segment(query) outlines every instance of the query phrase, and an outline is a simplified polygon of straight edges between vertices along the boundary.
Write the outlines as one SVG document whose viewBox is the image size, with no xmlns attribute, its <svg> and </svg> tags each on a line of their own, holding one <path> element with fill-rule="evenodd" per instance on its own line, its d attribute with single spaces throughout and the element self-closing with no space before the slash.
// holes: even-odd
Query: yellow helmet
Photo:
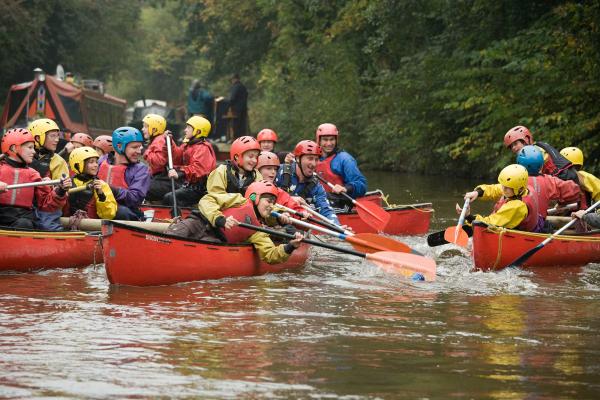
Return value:
<svg viewBox="0 0 600 400">
<path fill-rule="evenodd" d="M 148 132 L 151 137 L 163 134 L 166 128 L 167 123 L 164 117 L 156 114 L 147 114 L 142 121 L 148 125 Z"/>
<path fill-rule="evenodd" d="M 576 147 L 566 147 L 568 148 L 563 148 L 560 152 L 560 154 L 566 158 L 575 166 L 583 166 L 584 158 L 583 152 L 578 148 Z"/>
<path fill-rule="evenodd" d="M 51 119 L 47 118 L 43 118 L 32 121 L 29 125 L 28 129 L 34 137 L 35 148 L 38 149 L 44 145 L 47 132 L 54 131 L 60 131 L 60 129 L 56 123 L 56 122 Z"/>
<path fill-rule="evenodd" d="M 82 174 L 84 172 L 85 162 L 87 159 L 97 157 L 95 158 L 99 158 L 99 155 L 96 150 L 87 146 L 74 149 L 70 154 L 69 159 L 69 166 L 72 170 L 78 174 Z"/>
<path fill-rule="evenodd" d="M 193 129 L 193 138 L 207 137 L 211 130 L 211 124 L 207 119 L 200 116 L 193 116 L 187 120 L 186 124 L 191 126 Z"/>
<path fill-rule="evenodd" d="M 517 164 L 513 164 L 504 168 L 500 173 L 498 177 L 498 182 L 502 185 L 513 189 L 516 195 L 522 195 L 525 191 L 527 187 L 528 181 L 528 173 L 526 168 L 521 165 Z"/>
</svg>

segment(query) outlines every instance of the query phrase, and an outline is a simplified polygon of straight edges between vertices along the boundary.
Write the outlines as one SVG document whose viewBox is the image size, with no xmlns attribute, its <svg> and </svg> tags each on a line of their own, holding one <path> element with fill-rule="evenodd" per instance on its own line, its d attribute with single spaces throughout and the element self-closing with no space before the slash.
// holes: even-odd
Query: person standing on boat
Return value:
<svg viewBox="0 0 600 400">
<path fill-rule="evenodd" d="M 169 134 L 165 134 L 167 124 L 166 120 L 162 116 L 155 114 L 148 114 L 142 119 L 143 125 L 142 132 L 148 145 L 143 155 L 152 176 L 150 186 L 145 199 L 148 201 L 162 201 L 164 196 L 171 191 L 171 183 L 168 175 L 168 158 L 166 140 L 171 140 L 172 149 L 175 149 L 176 145 L 174 141 Z M 180 186 L 176 183 L 176 187 Z"/>
<path fill-rule="evenodd" d="M 114 219 L 116 215 L 118 206 L 117 202 L 108 184 L 97 178 L 99 154 L 91 147 L 84 146 L 74 149 L 69 156 L 69 165 L 71 169 L 75 174 L 72 179 L 74 186 L 79 188 L 86 187 L 83 190 L 74 192 L 69 194 L 67 205 L 63 211 L 63 215 L 67 216 L 71 216 L 79 214 L 84 218 L 103 219 Z"/>
<path fill-rule="evenodd" d="M 185 139 L 183 144 L 179 147 L 175 147 L 173 157 L 174 169 L 168 170 L 168 177 L 176 179 L 183 183 L 181 187 L 175 191 L 178 204 L 184 207 L 196 206 L 201 197 L 205 195 L 207 191 L 207 181 L 209 174 L 216 168 L 216 157 L 212 145 L 206 139 L 211 130 L 211 124 L 207 119 L 200 116 L 194 116 L 188 119 L 185 131 Z M 163 204 L 169 205 L 173 206 L 173 195 L 170 191 L 163 197 Z"/>
<path fill-rule="evenodd" d="M 233 142 L 230 149 L 230 160 L 226 161 L 210 173 L 207 182 L 207 193 L 236 193 L 243 194 L 252 182 L 262 180 L 262 176 L 256 169 L 260 147 L 258 141 L 254 138 L 250 136 L 242 136 Z"/>
<path fill-rule="evenodd" d="M 243 196 L 238 193 L 233 194 L 223 193 L 209 193 L 200 200 L 199 211 L 195 209 L 187 219 L 171 224 L 166 233 L 181 237 L 229 243 L 238 243 L 247 242 L 252 244 L 256 249 L 261 260 L 270 264 L 280 263 L 286 261 L 294 250 L 300 246 L 302 234 L 296 232 L 296 238 L 285 244 L 275 245 L 267 234 L 250 230 L 237 226 L 241 221 L 260 227 L 270 215 L 277 197 L 277 189 L 272 183 L 265 181 L 251 183 Z"/>
<path fill-rule="evenodd" d="M 277 177 L 277 173 L 280 166 L 280 161 L 277 155 L 274 153 L 266 151 L 261 151 L 260 155 L 259 155 L 256 169 L 260 172 L 265 181 L 275 184 L 275 178 Z M 305 217 L 308 217 L 307 212 L 284 190 L 277 188 L 277 198 L 276 200 L 277 204 L 282 205 L 295 210 L 300 213 Z"/>
<path fill-rule="evenodd" d="M 535 145 L 542 151 L 544 158 L 544 165 L 541 173 L 545 174 L 555 176 L 563 180 L 571 180 L 578 184 L 578 177 L 576 171 L 573 167 L 572 163 L 558 152 L 558 150 L 549 144 L 544 142 L 534 142 L 533 136 L 527 127 L 523 126 L 515 126 L 508 131 L 504 137 L 504 145 L 516 155 L 525 145 Z"/>
<path fill-rule="evenodd" d="M 470 224 L 475 220 L 483 222 L 490 225 L 531 232 L 542 232 L 544 227 L 544 218 L 540 214 L 538 205 L 535 196 L 530 196 L 528 189 L 528 173 L 524 166 L 513 164 L 504 168 L 500 173 L 498 177 L 498 181 L 501 185 L 503 195 L 495 205 L 492 213 L 488 216 L 475 215 L 475 216 L 470 215 L 470 209 L 467 209 L 465 221 Z M 462 210 L 458 204 L 456 206 L 457 213 L 460 214 Z"/>
<path fill-rule="evenodd" d="M 101 135 L 95 138 L 92 146 L 98 153 L 101 156 L 114 152 L 114 149 L 112 145 L 112 136 L 106 135 Z"/>
<path fill-rule="evenodd" d="M 146 165 L 140 162 L 142 155 L 142 149 L 144 140 L 141 132 L 136 128 L 124 126 L 113 131 L 112 137 L 114 152 L 100 158 L 99 179 L 108 183 L 118 203 L 117 213 L 115 219 L 120 220 L 141 220 L 143 216 L 140 207 L 146 195 L 150 185 L 150 170 Z"/>
<path fill-rule="evenodd" d="M 36 155 L 30 167 L 39 172 L 41 178 L 48 178 L 52 180 L 60 179 L 64 176 L 68 176 L 69 172 L 67 163 L 61 156 L 55 153 L 60 139 L 60 130 L 55 121 L 47 118 L 43 118 L 31 122 L 28 129 L 34 137 L 35 143 Z M 60 220 L 62 214 L 61 210 L 54 211 L 50 212 L 37 209 L 36 214 L 38 227 L 43 230 L 56 231 L 63 230 Z"/>
<path fill-rule="evenodd" d="M 300 204 L 305 203 L 312 204 L 316 207 L 318 212 L 338 225 L 340 225 L 339 221 L 334 211 L 329 204 L 325 190 L 318 180 L 314 175 L 315 174 L 319 158 L 322 154 L 321 148 L 314 141 L 308 140 L 303 140 L 296 145 L 294 151 L 295 161 L 288 165 L 280 166 L 276 180 L 277 186 L 286 191 Z"/>
<path fill-rule="evenodd" d="M 560 153 L 572 163 L 577 172 L 581 190 L 584 195 L 584 200 L 579 209 L 586 209 L 600 199 L 600 179 L 592 174 L 582 170 L 583 166 L 584 158 L 583 152 L 577 147 L 568 147 L 561 150 Z"/>
<path fill-rule="evenodd" d="M 353 198 L 364 196 L 367 190 L 367 181 L 365 177 L 358 168 L 356 160 L 347 152 L 338 148 L 338 143 L 339 135 L 337 127 L 333 124 L 329 123 L 320 124 L 316 131 L 316 143 L 321 147 L 323 154 L 320 158 L 316 169 L 318 174 L 326 180 L 334 184 L 334 187 L 324 186 L 331 205 L 335 208 L 346 211 L 350 210 L 353 206 L 351 202 L 340 194 L 345 193 L 349 195 Z"/>
<path fill-rule="evenodd" d="M 40 186 L 7 190 L 8 184 L 28 183 L 42 181 L 42 177 L 38 171 L 30 167 L 36 154 L 34 136 L 26 129 L 17 128 L 8 130 L 3 136 L 0 148 L 4 157 L 0 162 L 0 225 L 17 228 L 35 229 L 35 221 L 34 206 L 41 212 L 59 212 L 64 205 L 67 198 L 67 191 L 72 185 L 71 179 L 67 175 L 55 189 L 50 186 Z"/>
</svg>

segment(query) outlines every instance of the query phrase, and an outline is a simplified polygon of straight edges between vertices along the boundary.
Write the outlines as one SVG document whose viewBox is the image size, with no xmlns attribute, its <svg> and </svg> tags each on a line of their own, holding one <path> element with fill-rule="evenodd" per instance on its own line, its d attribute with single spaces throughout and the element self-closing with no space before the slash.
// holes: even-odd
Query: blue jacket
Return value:
<svg viewBox="0 0 600 400">
<path fill-rule="evenodd" d="M 367 181 L 365 177 L 358 168 L 356 160 L 350 154 L 342 150 L 335 154 L 333 159 L 331 162 L 331 170 L 342 178 L 344 182 L 344 186 L 348 189 L 348 194 L 355 198 L 364 196 L 367 191 Z M 321 157 L 320 161 L 324 161 L 327 157 Z"/>
<path fill-rule="evenodd" d="M 335 213 L 331 207 L 327 199 L 327 195 L 321 184 L 317 182 L 312 189 L 306 196 L 301 196 L 306 199 L 310 199 L 310 203 L 314 204 L 319 213 L 335 222 L 338 225 L 340 225 L 339 221 Z M 296 173 L 296 163 L 292 162 L 292 170 L 290 186 L 288 192 L 291 196 L 300 196 L 307 184 L 307 182 L 299 182 L 299 179 Z M 275 182 L 277 186 L 281 187 L 283 180 L 283 164 L 279 169 Z"/>
</svg>

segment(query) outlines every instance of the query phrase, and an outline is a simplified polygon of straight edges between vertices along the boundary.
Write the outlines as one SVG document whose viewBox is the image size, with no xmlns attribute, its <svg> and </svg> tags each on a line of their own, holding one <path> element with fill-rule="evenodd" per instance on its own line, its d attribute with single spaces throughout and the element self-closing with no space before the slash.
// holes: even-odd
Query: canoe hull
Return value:
<svg viewBox="0 0 600 400">
<path fill-rule="evenodd" d="M 82 267 L 103 262 L 99 235 L 92 235 L 81 232 L 76 233 L 66 232 L 44 232 L 9 230 L 0 230 L 0 248 L 2 249 L 0 257 L 0 271 L 13 271 L 26 272 L 38 270 Z"/>
<path fill-rule="evenodd" d="M 483 225 L 475 224 L 473 234 L 473 258 L 476 269 L 485 270 L 498 270 L 505 267 L 529 250 L 533 248 L 546 239 L 548 235 L 493 228 Z M 600 261 L 600 233 L 588 236 L 558 236 L 547 244 L 524 263 L 523 267 L 579 266 Z"/>
<path fill-rule="evenodd" d="M 309 245 L 303 245 L 284 263 L 272 265 L 262 262 L 252 246 L 247 244 L 230 245 L 226 244 L 210 244 L 202 242 L 186 240 L 105 221 L 103 225 L 103 248 L 107 275 L 111 284 L 139 286 L 155 286 L 202 280 L 259 275 L 287 270 L 302 269 L 308 257 Z"/>
</svg>

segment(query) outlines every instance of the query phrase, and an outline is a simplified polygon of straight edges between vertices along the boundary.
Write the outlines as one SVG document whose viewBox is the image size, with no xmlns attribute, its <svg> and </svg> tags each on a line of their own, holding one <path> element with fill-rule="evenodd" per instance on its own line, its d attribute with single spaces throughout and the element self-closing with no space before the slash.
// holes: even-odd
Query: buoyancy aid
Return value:
<svg viewBox="0 0 600 400">
<path fill-rule="evenodd" d="M 239 176 L 237 168 L 234 167 L 228 159 L 225 163 L 226 167 L 226 172 L 227 184 L 226 193 L 239 193 L 244 195 L 249 185 L 255 181 L 256 177 L 256 173 L 254 170 L 250 172 L 244 171 L 244 175 L 241 180 L 238 178 Z"/>
<path fill-rule="evenodd" d="M 38 173 L 34 170 L 30 168 L 20 168 L 15 166 L 8 162 L 0 162 L 0 181 L 4 182 L 10 185 L 15 184 L 32 182 Z M 35 192 L 34 187 L 27 187 L 18 189 L 8 190 L 3 193 L 0 193 L 0 205 L 32 209 Z"/>
<path fill-rule="evenodd" d="M 89 218 L 98 218 L 96 211 L 94 193 L 87 183 L 83 183 L 87 188 L 81 191 L 69 194 L 68 202 L 69 206 L 69 214 L 74 215 L 78 210 L 82 210 L 87 212 Z M 77 176 L 75 177 L 83 181 L 87 181 L 91 178 L 85 177 L 81 177 Z"/>
<path fill-rule="evenodd" d="M 519 199 L 524 202 L 527 207 L 528 212 L 526 217 L 520 223 L 515 229 L 530 232 L 538 232 L 542 230 L 544 218 L 540 214 L 537 196 L 528 194 Z M 495 205 L 493 211 L 496 212 L 505 204 L 512 200 L 505 197 L 502 197 Z"/>
<path fill-rule="evenodd" d="M 256 215 L 256 212 L 254 208 L 254 204 L 250 201 L 245 201 L 247 202 L 238 207 L 234 207 L 221 211 L 226 218 L 232 216 L 238 221 L 248 223 L 259 227 L 261 224 Z M 255 233 L 254 231 L 237 226 L 233 227 L 229 229 L 220 228 L 220 230 L 228 243 L 239 243 L 243 242 Z"/>
<path fill-rule="evenodd" d="M 125 178 L 125 173 L 128 167 L 129 166 L 126 164 L 111 165 L 106 159 L 101 165 L 98 172 L 98 178 L 108 183 L 111 187 L 122 188 L 129 188 Z"/>
<path fill-rule="evenodd" d="M 549 156 L 545 162 L 542 169 L 542 173 L 558 177 L 563 180 L 571 180 L 578 184 L 580 183 L 575 169 L 570 161 L 560 154 L 560 152 L 552 146 L 544 142 L 535 142 L 535 146 L 543 149 Z"/>
<path fill-rule="evenodd" d="M 29 166 L 38 172 L 42 178 L 50 176 L 50 164 L 54 153 L 49 151 L 42 147 L 39 152 L 35 154 L 32 162 Z"/>
<path fill-rule="evenodd" d="M 324 179 L 332 184 L 337 185 L 343 186 L 344 182 L 343 177 L 333 172 L 331 168 L 331 163 L 337 154 L 335 151 L 334 153 L 326 158 L 322 161 L 319 161 L 316 168 L 316 172 Z M 327 192 L 331 192 L 331 188 L 326 184 L 322 186 Z"/>
</svg>

